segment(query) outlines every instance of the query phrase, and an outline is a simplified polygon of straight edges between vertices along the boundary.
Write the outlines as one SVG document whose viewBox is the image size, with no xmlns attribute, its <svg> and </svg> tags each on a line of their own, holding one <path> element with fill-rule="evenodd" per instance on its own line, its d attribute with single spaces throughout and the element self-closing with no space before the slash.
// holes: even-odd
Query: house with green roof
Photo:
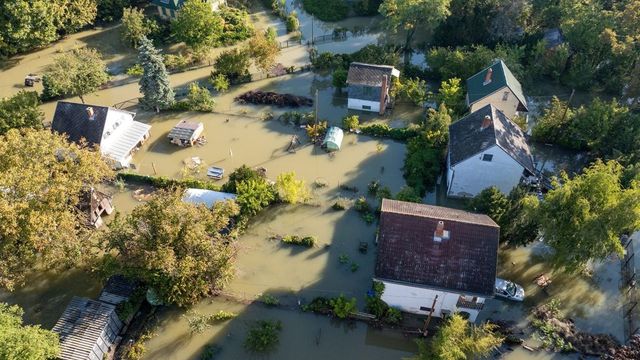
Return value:
<svg viewBox="0 0 640 360">
<path fill-rule="evenodd" d="M 467 92 L 466 101 L 471 113 L 488 105 L 492 105 L 503 112 L 508 118 L 512 119 L 516 116 L 528 111 L 527 104 L 521 85 L 502 60 L 498 60 L 492 65 L 467 79 Z"/>
<path fill-rule="evenodd" d="M 151 3 L 156 6 L 159 16 L 163 18 L 171 20 L 176 18 L 177 13 L 187 0 L 151 0 Z M 220 6 L 225 4 L 227 0 L 190 0 L 193 1 L 202 1 L 210 3 L 213 11 L 218 10 Z"/>
</svg>

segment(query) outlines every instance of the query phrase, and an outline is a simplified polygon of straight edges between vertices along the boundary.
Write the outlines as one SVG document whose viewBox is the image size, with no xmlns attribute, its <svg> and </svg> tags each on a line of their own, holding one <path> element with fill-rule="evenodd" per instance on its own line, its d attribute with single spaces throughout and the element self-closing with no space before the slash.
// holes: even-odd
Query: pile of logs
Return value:
<svg viewBox="0 0 640 360">
<path fill-rule="evenodd" d="M 246 92 L 233 100 L 243 103 L 274 105 L 281 107 L 290 107 L 313 106 L 313 100 L 306 97 L 289 94 L 280 94 L 272 92 L 264 92 L 259 90 Z"/>
</svg>

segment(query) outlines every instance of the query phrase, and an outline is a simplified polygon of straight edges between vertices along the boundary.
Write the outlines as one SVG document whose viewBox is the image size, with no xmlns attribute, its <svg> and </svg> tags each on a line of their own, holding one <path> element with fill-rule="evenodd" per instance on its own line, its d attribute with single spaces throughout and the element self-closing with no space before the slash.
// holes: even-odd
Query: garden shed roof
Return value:
<svg viewBox="0 0 640 360">
<path fill-rule="evenodd" d="M 399 71 L 392 66 L 386 65 L 375 65 L 356 62 L 352 62 L 350 65 L 347 78 L 347 84 L 352 85 L 360 85 L 374 87 L 381 87 L 383 76 L 386 75 L 390 80 L 391 76 L 399 77 Z"/>
</svg>

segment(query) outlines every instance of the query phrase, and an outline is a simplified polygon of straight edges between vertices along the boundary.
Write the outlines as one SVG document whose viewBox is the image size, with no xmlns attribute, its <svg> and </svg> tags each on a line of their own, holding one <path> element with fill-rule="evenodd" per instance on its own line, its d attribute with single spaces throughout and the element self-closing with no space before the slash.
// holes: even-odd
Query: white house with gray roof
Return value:
<svg viewBox="0 0 640 360">
<path fill-rule="evenodd" d="M 487 105 L 454 123 L 449 128 L 449 140 L 447 160 L 447 196 L 459 198 L 473 197 L 486 188 L 494 186 L 507 195 L 523 178 L 535 174 L 533 159 L 523 131 L 500 110 L 492 105 Z"/>
<path fill-rule="evenodd" d="M 57 105 L 51 127 L 52 131 L 66 135 L 69 141 L 79 143 L 85 140 L 88 146 L 98 146 L 102 155 L 112 161 L 115 168 L 128 168 L 132 159 L 133 152 L 149 138 L 151 126 L 134 120 L 135 113 L 109 107 L 60 101 Z"/>
<path fill-rule="evenodd" d="M 400 72 L 392 66 L 384 65 L 376 65 L 354 62 L 350 64 L 347 78 L 348 92 L 348 109 L 377 112 L 383 115 L 390 101 L 389 90 L 392 85 L 392 77 L 400 77 Z"/>
</svg>

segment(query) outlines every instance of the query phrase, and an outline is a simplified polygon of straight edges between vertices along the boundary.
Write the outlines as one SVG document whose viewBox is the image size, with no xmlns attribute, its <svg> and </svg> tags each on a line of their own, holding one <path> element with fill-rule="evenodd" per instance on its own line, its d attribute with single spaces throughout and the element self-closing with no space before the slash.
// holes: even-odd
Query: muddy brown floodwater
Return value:
<svg viewBox="0 0 640 360">
<path fill-rule="evenodd" d="M 317 92 L 319 117 L 337 126 L 346 113 L 346 95 L 332 89 L 330 76 L 308 72 L 233 87 L 228 93 L 216 95 L 216 113 L 150 113 L 137 108 L 135 101 L 127 103 L 127 109 L 137 112 L 137 120 L 151 124 L 151 138 L 133 158 L 137 173 L 182 177 L 185 159 L 199 157 L 204 164 L 223 167 L 229 173 L 243 164 L 264 167 L 273 180 L 280 172 L 293 171 L 313 188 L 313 201 L 306 205 L 272 207 L 255 218 L 241 238 L 235 278 L 225 291 L 248 301 L 264 293 L 278 296 L 283 304 L 294 305 L 306 302 L 317 296 L 336 296 L 340 294 L 357 298 L 360 309 L 371 281 L 375 258 L 375 225 L 367 225 L 354 210 L 335 211 L 330 208 L 338 197 L 352 198 L 367 194 L 367 184 L 374 179 L 397 193 L 404 184 L 401 168 L 405 152 L 405 144 L 363 136 L 346 134 L 341 151 L 332 156 L 308 143 L 304 130 L 277 120 L 263 121 L 263 115 L 272 111 L 276 117 L 285 110 L 266 106 L 241 105 L 232 101 L 235 96 L 254 89 L 291 93 L 315 98 Z M 189 334 L 184 310 L 170 308 L 160 313 L 156 334 L 147 344 L 147 359 L 196 359 L 207 343 L 221 347 L 219 359 L 238 359 L 255 358 L 242 348 L 248 325 L 256 319 L 275 319 L 284 322 L 278 350 L 267 357 L 274 359 L 399 359 L 416 351 L 415 342 L 395 332 L 373 330 L 362 324 L 349 325 L 318 315 L 237 303 L 214 298 L 204 300 L 192 309 L 198 313 L 211 313 L 224 310 L 237 312 L 239 317 L 218 324 L 201 334 Z M 489 299 L 483 317 L 511 319 L 525 327 L 530 306 L 551 296 L 560 300 L 566 312 L 582 330 L 607 332 L 621 338 L 617 284 L 616 259 L 597 266 L 593 278 L 573 277 L 549 271 L 538 255 L 537 247 L 501 250 L 499 275 L 522 284 L 529 295 L 524 304 Z M 41 272 L 30 275 L 26 286 L 12 293 L 0 292 L 0 301 L 20 304 L 25 310 L 26 321 L 51 328 L 73 295 L 95 297 L 100 287 L 99 282 L 85 271 L 71 270 L 60 272 Z M 105 53 L 110 66 L 123 67 L 136 57 L 131 52 L 120 48 L 116 27 L 76 34 L 48 48 L 19 57 L 0 68 L 0 96 L 7 96 L 19 91 L 25 72 L 40 72 L 57 50 L 85 44 L 95 46 Z M 380 18 L 350 18 L 337 24 L 313 21 L 314 36 L 331 33 L 335 27 L 346 27 L 354 36 L 348 42 L 319 44 L 320 51 L 351 52 L 383 38 L 378 26 Z M 182 119 L 204 122 L 207 145 L 187 148 L 172 146 L 166 138 L 167 132 Z M 132 83 L 85 96 L 87 103 L 113 106 L 139 97 L 138 84 Z M 400 103 L 389 117 L 360 114 L 363 122 L 385 122 L 393 126 L 404 126 L 422 116 L 422 109 Z M 545 147 L 541 151 L 541 167 L 552 171 L 578 164 L 575 154 L 559 154 Z M 268 238 L 275 234 L 315 235 L 319 240 L 318 246 L 310 249 L 284 246 Z M 263 10 L 251 14 L 256 28 L 276 27 L 280 41 L 288 39 L 283 23 Z M 140 203 L 132 198 L 134 188 L 111 189 L 116 210 L 127 213 Z M 204 68 L 170 76 L 172 87 L 182 87 L 194 81 L 206 81 L 212 69 Z M 305 46 L 285 48 L 278 58 L 285 66 L 309 62 Z M 574 357 L 544 352 L 532 353 L 518 349 L 503 356 L 509 360 L 557 359 Z M 549 272 L 554 280 L 548 295 L 535 288 L 530 279 L 541 272 Z M 311 38 L 311 18 L 293 1 L 287 1 L 289 8 L 298 10 L 304 38 Z M 287 153 L 286 148 L 294 134 L 303 141 L 296 153 Z M 437 204 L 461 207 L 462 203 L 449 201 L 438 195 L 430 199 Z M 55 101 L 41 106 L 49 122 L 55 109 Z M 368 254 L 358 252 L 359 242 L 369 243 Z M 340 184 L 358 188 L 358 193 L 341 190 Z M 327 187 L 315 188 L 315 182 L 325 183 Z M 527 343 L 536 346 L 536 341 L 528 336 Z M 350 259 L 345 265 L 338 258 Z M 296 111 L 310 111 L 314 108 L 303 108 Z"/>
</svg>

